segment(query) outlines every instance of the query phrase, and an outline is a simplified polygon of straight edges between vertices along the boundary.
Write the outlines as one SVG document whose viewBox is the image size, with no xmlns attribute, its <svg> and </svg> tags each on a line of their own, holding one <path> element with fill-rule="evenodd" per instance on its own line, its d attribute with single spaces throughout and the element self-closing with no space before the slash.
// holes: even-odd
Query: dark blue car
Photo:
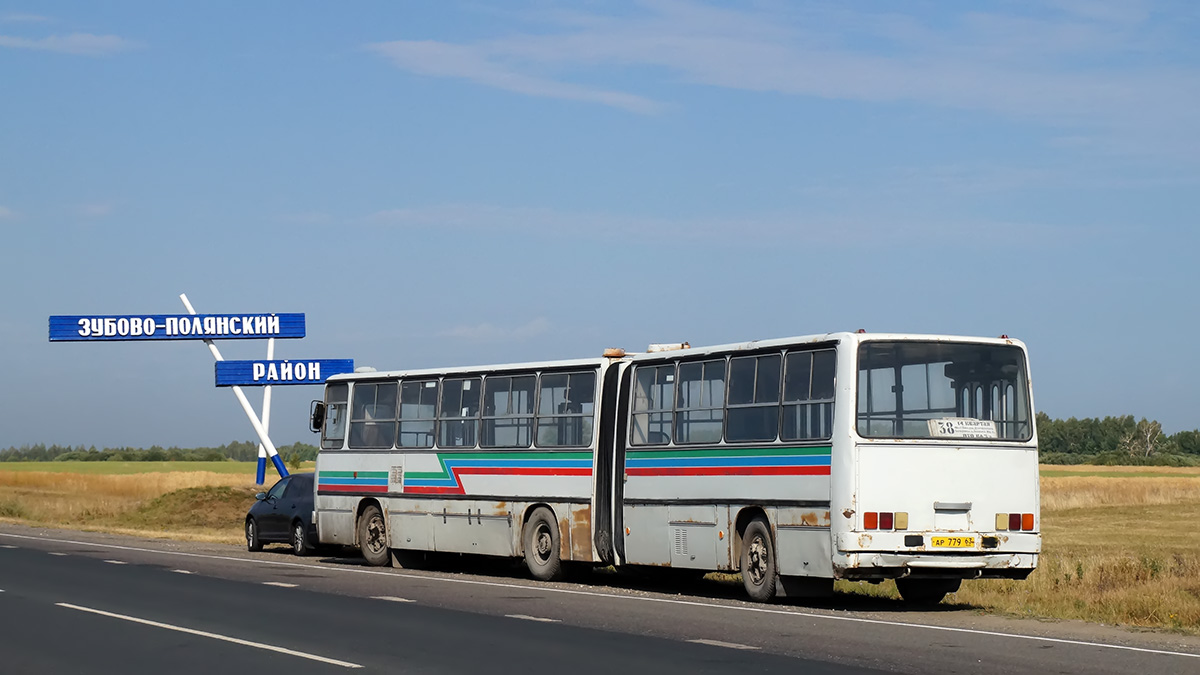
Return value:
<svg viewBox="0 0 1200 675">
<path fill-rule="evenodd" d="M 256 501 L 251 507 L 246 517 L 245 528 L 247 547 L 249 551 L 261 551 L 264 543 L 289 543 L 295 555 L 302 556 L 312 552 L 318 544 L 313 516 L 314 506 L 314 473 L 298 473 L 282 478 L 265 493 L 261 492 L 256 495 Z"/>
</svg>

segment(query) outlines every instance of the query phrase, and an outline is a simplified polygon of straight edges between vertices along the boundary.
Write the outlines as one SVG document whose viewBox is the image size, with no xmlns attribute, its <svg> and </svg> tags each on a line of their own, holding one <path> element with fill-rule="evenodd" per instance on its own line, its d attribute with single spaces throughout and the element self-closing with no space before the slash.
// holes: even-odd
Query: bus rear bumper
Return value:
<svg viewBox="0 0 1200 675">
<path fill-rule="evenodd" d="M 1024 579 L 1037 567 L 1038 553 L 952 554 L 907 554 L 861 552 L 836 555 L 834 559 L 834 577 L 851 580 L 878 581 L 903 577 L 956 578 L 964 579 L 987 578 Z"/>
</svg>

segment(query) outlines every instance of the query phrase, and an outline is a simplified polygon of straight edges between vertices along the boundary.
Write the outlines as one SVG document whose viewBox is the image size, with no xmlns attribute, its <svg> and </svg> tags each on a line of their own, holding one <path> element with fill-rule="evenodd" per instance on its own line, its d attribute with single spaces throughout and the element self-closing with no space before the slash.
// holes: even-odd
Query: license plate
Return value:
<svg viewBox="0 0 1200 675">
<path fill-rule="evenodd" d="M 949 536 L 936 536 L 931 538 L 931 546 L 937 548 L 975 548 L 975 537 Z"/>
</svg>

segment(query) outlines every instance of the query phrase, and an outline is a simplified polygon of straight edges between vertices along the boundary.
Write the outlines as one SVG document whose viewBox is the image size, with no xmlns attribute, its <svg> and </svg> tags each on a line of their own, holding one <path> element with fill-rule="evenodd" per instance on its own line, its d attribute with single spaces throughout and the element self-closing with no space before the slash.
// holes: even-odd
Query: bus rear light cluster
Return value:
<svg viewBox="0 0 1200 675">
<path fill-rule="evenodd" d="M 864 512 L 864 528 L 868 530 L 906 530 L 908 526 L 908 514 L 905 512 Z"/>
<path fill-rule="evenodd" d="M 1030 513 L 997 513 L 995 523 L 997 531 L 1034 531 L 1034 514 Z"/>
</svg>

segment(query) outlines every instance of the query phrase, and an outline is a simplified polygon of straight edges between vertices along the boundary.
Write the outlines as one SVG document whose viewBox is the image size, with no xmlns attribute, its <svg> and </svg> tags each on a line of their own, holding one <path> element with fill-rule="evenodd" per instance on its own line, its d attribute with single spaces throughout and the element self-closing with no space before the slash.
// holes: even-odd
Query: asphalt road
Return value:
<svg viewBox="0 0 1200 675">
<path fill-rule="evenodd" d="M 515 567 L 502 562 L 441 560 L 437 571 L 367 568 L 353 554 L 295 558 L 281 548 L 254 554 L 232 547 L 0 525 L 0 671 L 7 673 L 212 673 L 214 669 L 237 673 L 284 669 L 290 673 L 371 672 L 408 673 L 690 673 L 769 672 L 842 673 L 887 672 L 938 673 L 1200 673 L 1200 639 L 1068 622 L 1049 623 L 989 617 L 969 610 L 910 612 L 897 603 L 840 599 L 840 603 L 756 605 L 737 599 L 736 590 L 714 585 L 587 574 L 583 583 L 542 584 L 523 579 Z"/>
</svg>

